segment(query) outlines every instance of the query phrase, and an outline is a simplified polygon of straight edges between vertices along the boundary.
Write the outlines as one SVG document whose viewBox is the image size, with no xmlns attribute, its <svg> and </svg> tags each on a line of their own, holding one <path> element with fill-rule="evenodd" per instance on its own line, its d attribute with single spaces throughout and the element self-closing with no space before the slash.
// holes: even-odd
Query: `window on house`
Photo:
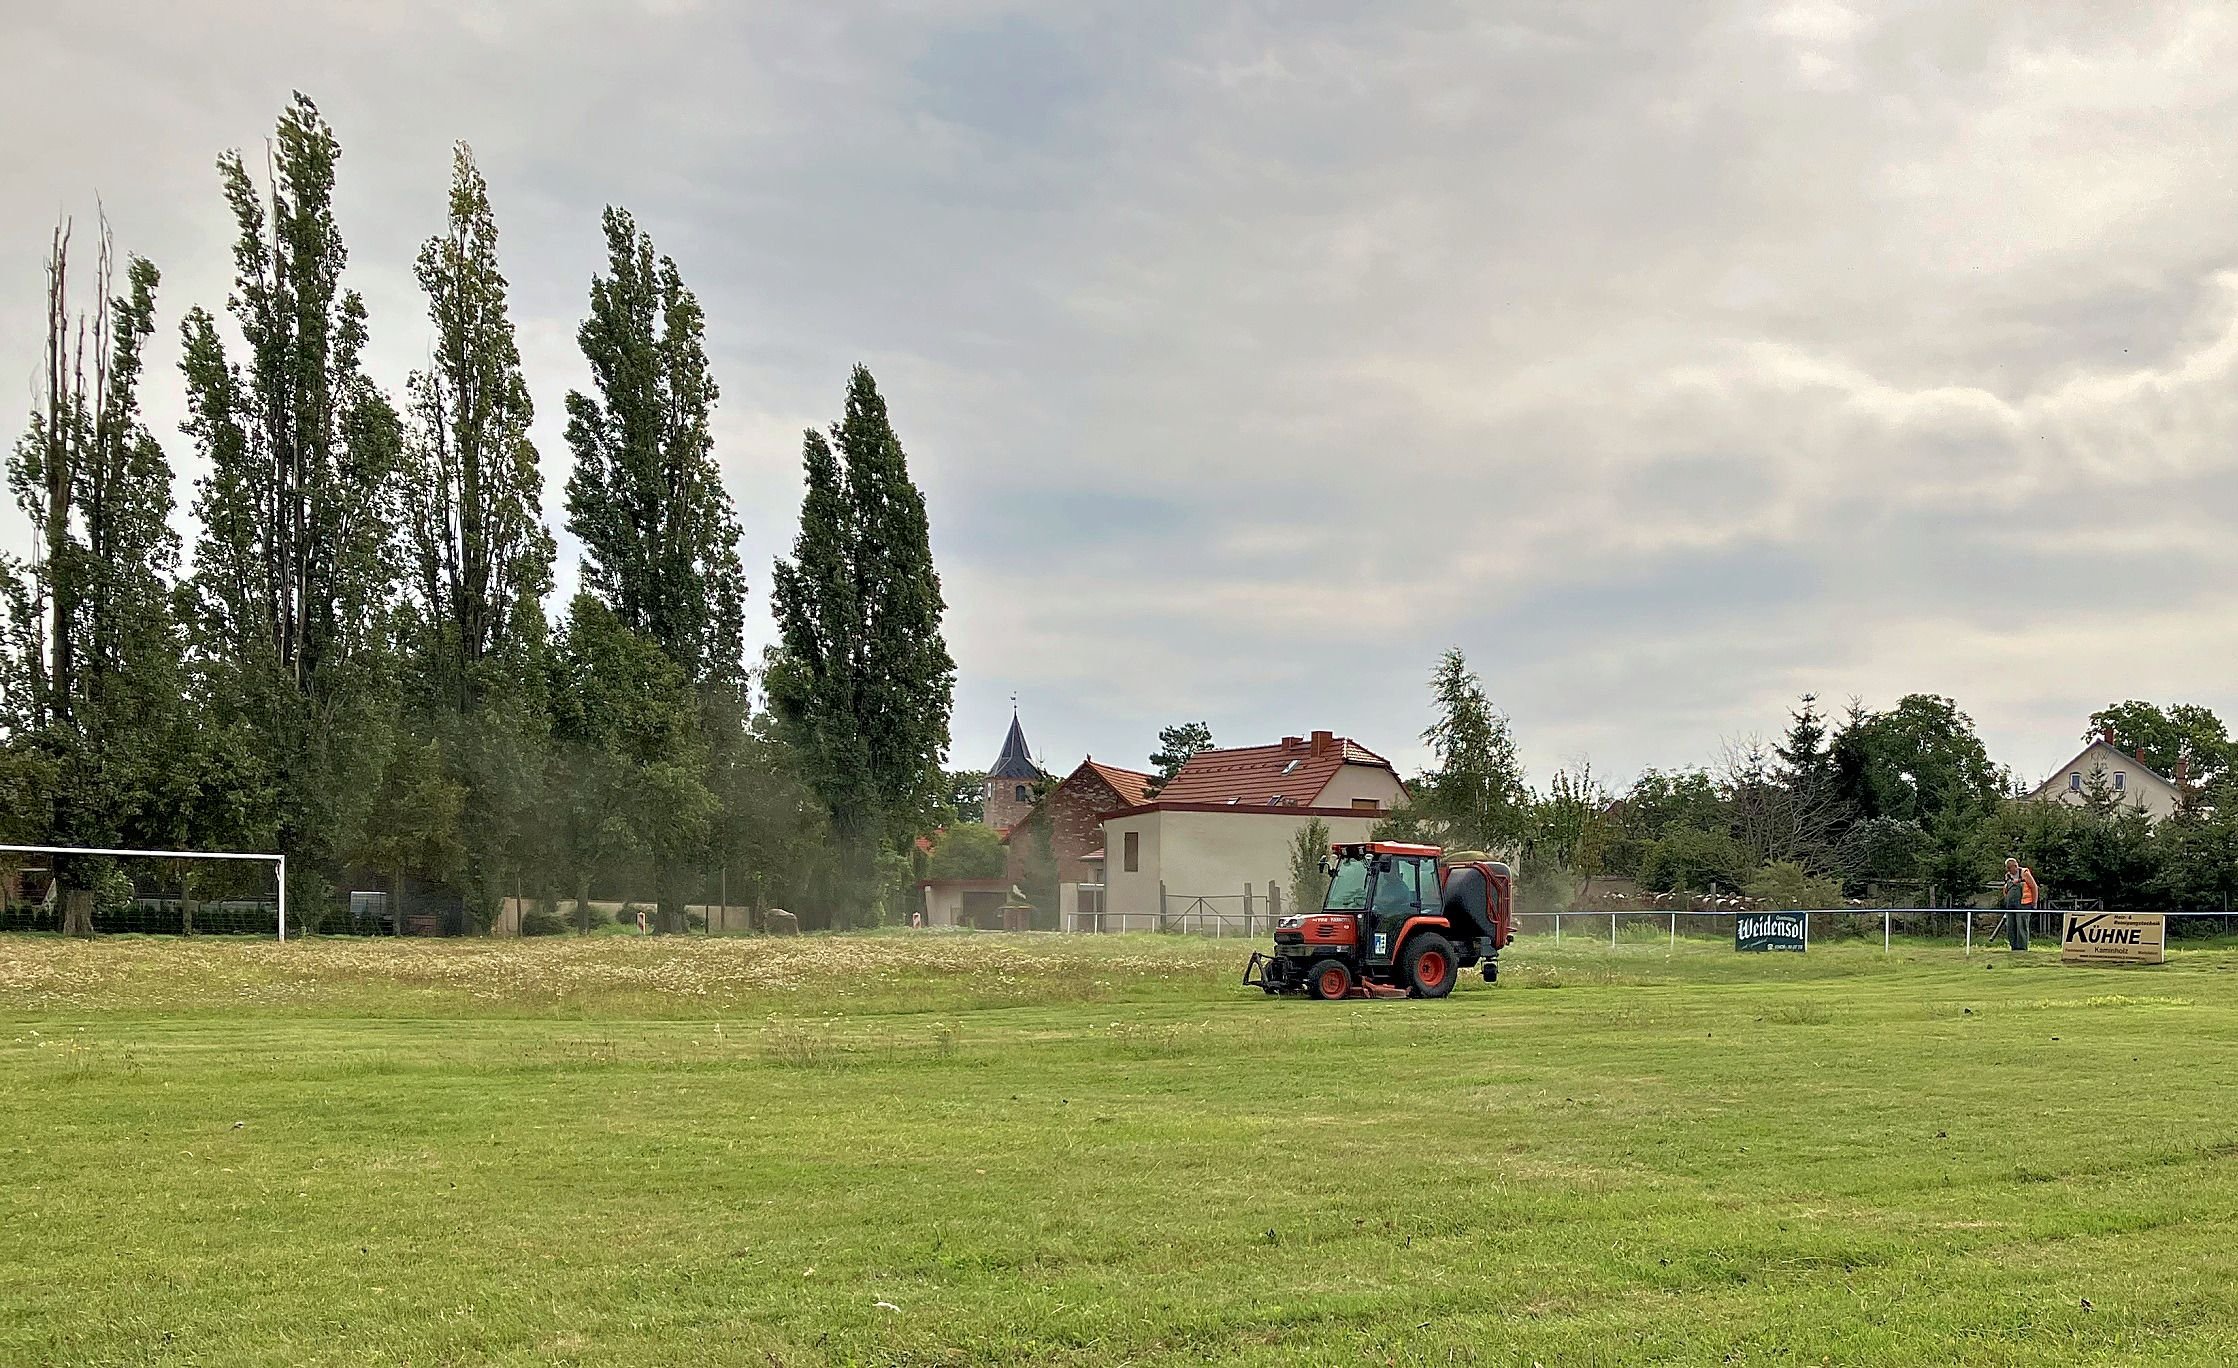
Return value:
<svg viewBox="0 0 2238 1368">
<path fill-rule="evenodd" d="M 1029 791 L 1028 786 L 1022 784 L 1015 786 L 1014 795 L 1014 800 L 1021 802 L 1025 802 L 1029 800 Z"/>
<path fill-rule="evenodd" d="M 1353 798 L 1350 804 L 1352 810 L 1370 812 L 1379 811 L 1381 806 L 1378 800 L 1371 798 Z"/>
<path fill-rule="evenodd" d="M 1140 846 L 1140 832 L 1129 831 L 1123 834 L 1123 869 L 1127 872 L 1139 872 Z"/>
<path fill-rule="evenodd" d="M 2113 788 L 2117 791 L 2124 791 L 2126 786 L 2126 772 L 2116 771 L 2113 777 Z"/>
<path fill-rule="evenodd" d="M 2069 790 L 2076 792 L 2080 792 L 2083 786 L 2083 779 L 2080 772 L 2071 772 L 2070 777 Z"/>
</svg>

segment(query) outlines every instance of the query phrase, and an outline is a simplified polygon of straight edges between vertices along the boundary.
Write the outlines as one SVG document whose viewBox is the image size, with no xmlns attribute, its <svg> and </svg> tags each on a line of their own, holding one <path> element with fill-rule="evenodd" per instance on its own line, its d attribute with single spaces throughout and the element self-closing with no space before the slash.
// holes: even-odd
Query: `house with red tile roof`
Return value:
<svg viewBox="0 0 2238 1368">
<path fill-rule="evenodd" d="M 1043 828 L 1047 828 L 1059 884 L 1100 881 L 1101 873 L 1097 860 L 1102 844 L 1100 821 L 1105 812 L 1136 806 L 1148 800 L 1153 780 L 1148 774 L 1096 762 L 1090 756 L 1045 794 L 1018 820 L 1004 838 L 1009 851 L 1008 878 L 1022 887 L 1027 881 L 1027 866 L 1035 855 Z"/>
<path fill-rule="evenodd" d="M 1269 745 L 1199 751 L 1154 796 L 1101 814 L 1106 920 L 1131 929 L 1145 929 L 1172 899 L 1230 898 L 1240 911 L 1246 884 L 1258 900 L 1288 882 L 1291 846 L 1298 832 L 1317 818 L 1328 827 L 1332 841 L 1364 841 L 1386 814 L 1407 801 L 1407 789 L 1388 759 L 1357 742 L 1322 730 Z"/>
</svg>

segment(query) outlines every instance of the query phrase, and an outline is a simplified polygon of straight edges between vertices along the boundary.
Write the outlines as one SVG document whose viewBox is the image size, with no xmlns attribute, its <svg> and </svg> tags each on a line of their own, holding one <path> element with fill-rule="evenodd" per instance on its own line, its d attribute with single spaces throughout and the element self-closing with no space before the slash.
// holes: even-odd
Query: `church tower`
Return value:
<svg viewBox="0 0 2238 1368">
<path fill-rule="evenodd" d="M 1033 787 L 1043 776 L 1033 761 L 1014 706 L 1013 719 L 998 759 L 988 771 L 985 793 L 985 821 L 1000 831 L 1014 827 L 1032 809 L 1034 798 Z"/>
</svg>

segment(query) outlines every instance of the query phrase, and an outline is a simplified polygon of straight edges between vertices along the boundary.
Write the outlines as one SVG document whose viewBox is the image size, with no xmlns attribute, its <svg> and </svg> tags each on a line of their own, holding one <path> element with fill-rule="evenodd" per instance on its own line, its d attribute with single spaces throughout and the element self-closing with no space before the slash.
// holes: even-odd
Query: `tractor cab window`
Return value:
<svg viewBox="0 0 2238 1368">
<path fill-rule="evenodd" d="M 1377 862 L 1373 899 L 1374 911 L 1380 916 L 1401 916 L 1414 911 L 1420 899 L 1420 872 L 1418 860 L 1406 857 L 1382 857 Z"/>
<path fill-rule="evenodd" d="M 1324 911 L 1362 911 L 1368 908 L 1368 862 L 1360 859 L 1345 859 L 1338 862 L 1332 872 L 1324 904 Z"/>
</svg>

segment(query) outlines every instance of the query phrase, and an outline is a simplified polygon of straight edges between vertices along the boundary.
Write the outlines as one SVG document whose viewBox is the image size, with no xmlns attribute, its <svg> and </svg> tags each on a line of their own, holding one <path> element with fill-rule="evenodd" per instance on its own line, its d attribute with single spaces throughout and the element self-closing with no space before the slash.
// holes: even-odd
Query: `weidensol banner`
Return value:
<svg viewBox="0 0 2238 1368">
<path fill-rule="evenodd" d="M 1765 913 L 1741 913 L 1736 916 L 1736 950 L 1745 952 L 1762 951 L 1783 951 L 1804 952 L 1808 945 L 1803 913 L 1795 912 L 1769 912 Z"/>
<path fill-rule="evenodd" d="M 2166 918 L 2159 914 L 2111 912 L 2066 912 L 2063 919 L 2061 959 L 2064 964 L 2165 964 L 2165 940 Z"/>
</svg>

